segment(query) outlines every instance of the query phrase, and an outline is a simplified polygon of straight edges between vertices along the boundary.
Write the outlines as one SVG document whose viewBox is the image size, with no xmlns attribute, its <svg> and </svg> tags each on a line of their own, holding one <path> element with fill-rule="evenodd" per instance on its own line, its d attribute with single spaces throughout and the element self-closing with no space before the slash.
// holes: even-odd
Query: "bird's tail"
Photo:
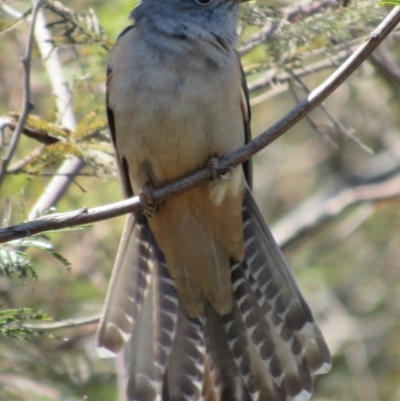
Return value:
<svg viewBox="0 0 400 401">
<path fill-rule="evenodd" d="M 128 218 L 116 263 L 118 271 L 113 273 L 113 277 L 99 330 L 99 348 L 116 354 L 126 341 L 125 351 L 128 401 L 145 401 L 155 400 L 172 401 L 204 400 L 209 401 L 273 401 L 284 400 L 289 397 L 299 401 L 308 399 L 312 391 L 312 375 L 328 372 L 330 365 L 330 354 L 320 331 L 251 195 L 248 191 L 243 202 L 243 222 L 246 247 L 245 259 L 240 263 L 232 264 L 231 271 L 232 289 L 234 297 L 233 308 L 229 314 L 221 316 L 207 303 L 202 319 L 190 319 L 180 304 L 174 283 L 168 272 L 162 253 L 158 248 L 145 221 L 135 222 L 133 218 Z"/>
</svg>

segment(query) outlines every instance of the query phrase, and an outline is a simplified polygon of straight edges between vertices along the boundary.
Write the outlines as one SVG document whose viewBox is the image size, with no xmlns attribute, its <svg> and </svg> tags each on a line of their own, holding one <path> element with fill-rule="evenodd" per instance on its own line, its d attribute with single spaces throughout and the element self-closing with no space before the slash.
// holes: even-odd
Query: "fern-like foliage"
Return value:
<svg viewBox="0 0 400 401">
<path fill-rule="evenodd" d="M 31 260 L 24 250 L 31 248 L 36 248 L 50 255 L 63 265 L 67 269 L 69 270 L 71 266 L 70 262 L 60 254 L 54 250 L 53 246 L 49 240 L 43 235 L 39 235 L 22 239 L 22 240 L 13 241 L 0 245 L 0 277 L 4 277 L 11 278 L 15 275 L 24 281 L 31 280 L 35 281 L 38 279 L 38 275 L 33 265 Z"/>
<path fill-rule="evenodd" d="M 52 320 L 49 316 L 35 309 L 27 308 L 23 308 L 21 309 L 10 309 L 0 310 L 0 336 L 5 336 L 15 338 L 21 340 L 28 340 L 28 336 L 34 336 L 43 335 L 43 333 L 37 330 L 30 328 L 24 326 L 24 323 L 29 323 L 33 321 L 48 321 Z M 47 337 L 53 335 L 49 334 L 46 334 Z"/>
<path fill-rule="evenodd" d="M 79 13 L 65 6 L 59 2 L 47 0 L 44 3 L 44 7 L 52 12 L 55 17 L 54 21 L 49 23 L 48 26 L 52 32 L 53 43 L 57 45 L 62 44 L 91 45 L 98 45 L 109 51 L 113 43 L 105 34 L 93 9 L 88 9 L 88 13 Z"/>
<path fill-rule="evenodd" d="M 310 7 L 303 8 L 294 6 L 289 9 L 275 10 L 264 6 L 250 5 L 246 7 L 243 20 L 245 28 L 242 47 L 247 54 L 250 48 L 252 52 L 248 57 L 251 61 L 251 68 L 246 68 L 247 72 L 254 74 L 273 68 L 283 71 L 292 71 L 299 68 L 306 69 L 309 64 L 325 58 L 335 56 L 339 50 L 350 49 L 355 40 L 362 40 L 370 29 L 382 20 L 384 11 L 379 8 L 374 0 L 360 0 L 351 2 L 344 7 L 342 2 L 320 0 L 312 2 L 303 2 Z"/>
<path fill-rule="evenodd" d="M 33 155 L 27 158 L 14 173 L 23 173 L 34 176 L 41 175 L 51 175 L 53 170 L 58 167 L 60 163 L 68 157 L 75 156 L 85 160 L 89 166 L 93 169 L 92 175 L 100 177 L 108 176 L 116 174 L 113 159 L 113 150 L 106 131 L 107 124 L 104 114 L 104 107 L 100 107 L 84 116 L 81 121 L 77 124 L 76 129 L 72 131 L 53 123 L 47 121 L 38 116 L 34 115 L 29 116 L 23 130 L 23 134 L 44 145 Z M 6 125 L 11 129 L 14 129 L 18 121 L 19 115 L 15 113 L 11 113 Z"/>
<path fill-rule="evenodd" d="M 28 279 L 37 280 L 37 274 L 33 267 L 32 263 L 29 257 L 23 252 L 15 249 L 7 245 L 2 244 L 0 247 L 0 276 L 11 278 L 15 274 L 24 281 Z"/>
</svg>

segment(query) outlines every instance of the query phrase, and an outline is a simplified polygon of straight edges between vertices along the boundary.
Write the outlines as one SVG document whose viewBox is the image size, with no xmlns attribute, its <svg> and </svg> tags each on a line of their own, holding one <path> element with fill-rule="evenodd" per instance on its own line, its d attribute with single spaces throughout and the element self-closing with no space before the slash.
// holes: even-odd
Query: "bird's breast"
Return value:
<svg viewBox="0 0 400 401">
<path fill-rule="evenodd" d="M 156 187 L 175 180 L 206 165 L 210 157 L 226 155 L 235 150 L 244 144 L 244 131 L 243 118 L 240 106 L 241 98 L 240 66 L 234 53 L 230 55 L 225 54 L 226 62 L 219 66 L 204 57 L 203 63 L 196 59 L 202 57 L 194 55 L 194 62 L 191 58 L 172 61 L 168 55 L 139 43 L 135 46 L 122 46 L 115 48 L 110 62 L 111 74 L 109 85 L 109 105 L 114 113 L 118 135 L 117 148 L 120 155 L 130 161 L 129 168 L 135 192 L 149 181 Z M 209 57 L 214 56 L 215 48 Z"/>
</svg>

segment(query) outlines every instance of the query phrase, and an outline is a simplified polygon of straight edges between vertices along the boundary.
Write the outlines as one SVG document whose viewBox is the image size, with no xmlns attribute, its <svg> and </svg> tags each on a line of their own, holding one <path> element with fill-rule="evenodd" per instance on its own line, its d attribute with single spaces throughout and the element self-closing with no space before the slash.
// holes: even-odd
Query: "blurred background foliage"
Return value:
<svg viewBox="0 0 400 401">
<path fill-rule="evenodd" d="M 368 401 L 396 401 L 400 399 L 400 203 L 400 31 L 395 31 L 369 60 L 316 111 L 255 157 L 255 194 L 267 220 L 275 233 L 327 339 L 334 357 L 333 371 L 317 380 L 313 400 Z M 123 217 L 98 223 L 83 229 L 48 234 L 0 246 L 0 400 L 78 400 L 109 401 L 118 399 L 114 361 L 98 359 L 95 352 L 95 323 L 79 325 L 81 319 L 91 321 L 101 310 L 122 227 Z M 64 159 L 76 156 L 86 161 L 86 167 L 76 176 L 56 206 L 58 212 L 101 205 L 121 199 L 107 131 L 104 107 L 105 69 L 108 52 L 118 34 L 127 24 L 134 1 L 69 0 L 64 2 L 46 2 L 45 14 L 72 96 L 72 103 L 77 122 L 76 130 L 62 126 L 62 112 L 57 108 L 49 76 L 53 73 L 44 67 L 38 47 L 34 45 L 31 66 L 31 96 L 34 107 L 0 188 L 0 214 L 4 226 L 23 222 Z M 373 0 L 265 1 L 247 3 L 242 14 L 240 52 L 248 79 L 252 102 L 253 135 L 258 135 L 281 117 L 313 88 L 323 81 L 388 13 L 388 8 L 377 7 Z M 21 59 L 25 51 L 29 29 L 31 1 L 1 1 L 0 6 L 0 73 L 1 157 L 5 154 L 21 108 L 24 87 Z M 72 323 L 72 327 L 49 330 L 53 324 L 50 320 Z M 41 330 L 35 329 L 32 320 L 39 321 Z"/>
</svg>

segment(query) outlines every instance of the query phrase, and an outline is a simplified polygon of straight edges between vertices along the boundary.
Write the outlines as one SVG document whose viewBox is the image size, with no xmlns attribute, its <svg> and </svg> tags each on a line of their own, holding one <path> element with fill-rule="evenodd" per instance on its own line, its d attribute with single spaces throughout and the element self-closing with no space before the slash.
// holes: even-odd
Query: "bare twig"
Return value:
<svg viewBox="0 0 400 401">
<path fill-rule="evenodd" d="M 394 58 L 389 51 L 386 46 L 382 46 L 380 50 L 379 54 L 371 54 L 370 61 L 375 67 L 388 81 L 391 85 L 395 82 L 400 87 L 400 68 L 397 62 Z"/>
<path fill-rule="evenodd" d="M 275 70 L 270 70 L 257 79 L 248 84 L 248 88 L 250 93 L 258 91 L 268 86 L 272 86 L 271 83 L 277 85 L 288 82 L 294 76 L 300 78 L 329 68 L 331 69 L 335 67 L 347 57 L 349 56 L 349 49 L 340 51 L 332 57 L 318 61 L 308 66 L 296 69 L 290 72 L 277 73 Z M 351 51 L 355 51 L 358 47 L 354 45 L 350 48 Z"/>
<path fill-rule="evenodd" d="M 318 125 L 311 116 L 309 113 L 305 118 L 306 118 L 309 123 L 314 130 L 316 132 L 333 148 L 337 150 L 338 146 L 336 142 L 324 131 L 320 129 Z M 300 100 L 299 96 L 296 91 L 294 87 L 294 82 L 290 82 L 289 87 L 293 96 L 298 103 Z"/>
<path fill-rule="evenodd" d="M 32 12 L 32 19 L 28 39 L 25 55 L 22 60 L 24 76 L 23 103 L 20 118 L 14 131 L 6 153 L 2 160 L 2 165 L 0 171 L 0 186 L 6 174 L 8 164 L 10 163 L 11 159 L 15 152 L 27 118 L 33 107 L 30 100 L 30 72 L 35 25 L 39 10 L 42 4 L 40 0 L 35 0 Z"/>
<path fill-rule="evenodd" d="M 23 173 L 24 175 L 36 177 L 52 177 L 63 176 L 68 178 L 73 182 L 74 182 L 74 178 L 78 177 L 82 177 L 99 178 L 99 176 L 95 173 L 89 172 L 91 173 L 84 173 L 80 172 L 71 174 L 63 174 L 58 172 L 52 173 L 54 172 L 45 172 L 35 173 L 27 171 L 21 171 L 22 167 L 19 165 L 15 165 L 15 170 L 9 169 L 8 172 L 10 174 L 16 174 Z M 78 185 L 82 192 L 85 192 L 82 187 Z M 20 163 L 24 163 L 24 160 L 21 160 Z M 32 153 L 31 155 L 28 156 L 32 156 Z"/>
<path fill-rule="evenodd" d="M 400 7 L 395 7 L 379 26 L 374 30 L 364 42 L 348 59 L 345 63 L 332 74 L 329 78 L 302 101 L 284 117 L 261 135 L 233 153 L 219 160 L 218 173 L 223 174 L 231 170 L 232 166 L 237 166 L 247 160 L 261 149 L 271 143 L 299 121 L 324 100 L 359 67 L 394 28 L 400 22 Z M 86 208 L 76 211 L 45 216 L 30 222 L 0 230 L 0 242 L 13 240 L 46 231 L 77 225 L 86 224 L 122 215 L 140 209 L 144 207 L 139 196 L 110 205 L 91 209 Z M 152 198 L 155 203 L 162 202 L 202 184 L 209 180 L 209 170 L 205 168 L 176 182 L 153 191 Z"/>
<path fill-rule="evenodd" d="M 23 328 L 43 331 L 59 329 L 72 328 L 92 324 L 98 323 L 100 319 L 100 315 L 97 314 L 95 315 L 82 318 L 73 319 L 69 319 L 57 322 L 35 323 L 22 323 Z"/>
<path fill-rule="evenodd" d="M 354 135 L 354 129 L 345 127 L 341 122 L 336 119 L 333 115 L 327 108 L 323 101 L 319 106 L 320 108 L 328 118 L 331 122 L 337 129 L 340 132 L 347 138 L 354 142 L 357 145 L 364 151 L 369 154 L 373 154 L 375 152 L 371 148 L 362 142 L 359 138 Z M 305 83 L 299 78 L 296 75 L 294 78 L 301 86 L 305 92 L 310 93 L 310 91 Z"/>
<path fill-rule="evenodd" d="M 251 106 L 256 106 L 263 103 L 264 102 L 271 98 L 287 91 L 289 87 L 288 82 L 285 82 L 285 83 L 275 86 L 271 89 L 251 99 Z"/>
<path fill-rule="evenodd" d="M 43 146 L 34 149 L 30 154 L 19 160 L 18 160 L 11 165 L 7 170 L 7 174 L 17 174 L 21 172 L 26 165 L 30 163 L 33 159 L 39 156 L 42 152 L 44 148 Z"/>
<path fill-rule="evenodd" d="M 280 246 L 284 247 L 311 230 L 315 230 L 318 226 L 336 217 L 345 209 L 352 205 L 364 202 L 376 202 L 380 200 L 396 199 L 400 197 L 400 176 L 398 173 L 395 177 L 376 183 L 370 183 L 365 185 L 353 186 L 344 186 L 336 190 L 333 195 L 326 195 L 324 189 L 302 203 L 273 226 L 274 235 Z"/>
</svg>

